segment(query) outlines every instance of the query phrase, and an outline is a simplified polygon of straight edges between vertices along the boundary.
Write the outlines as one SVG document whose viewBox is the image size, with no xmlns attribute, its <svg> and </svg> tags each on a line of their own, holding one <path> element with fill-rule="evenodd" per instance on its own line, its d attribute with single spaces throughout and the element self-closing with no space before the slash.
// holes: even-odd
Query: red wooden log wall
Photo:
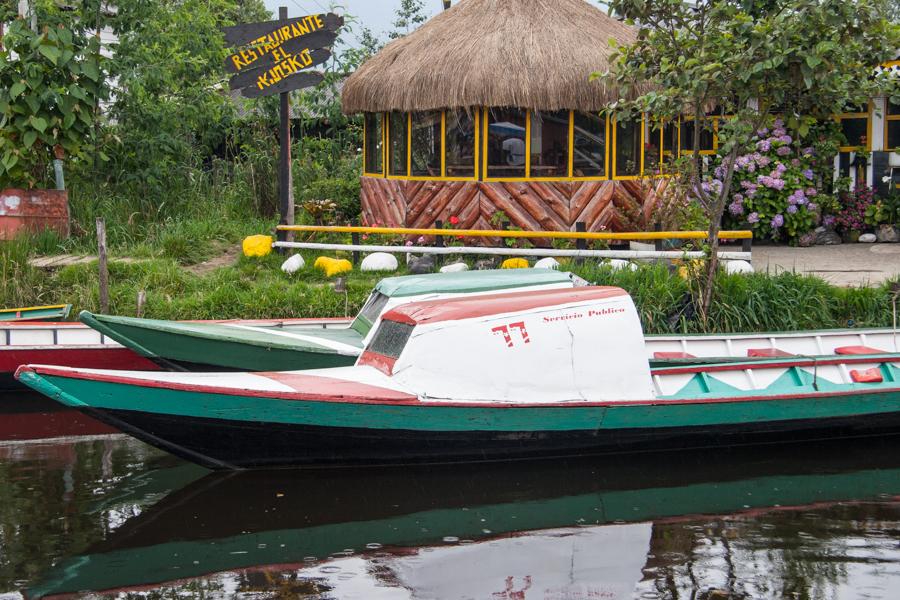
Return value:
<svg viewBox="0 0 900 600">
<path fill-rule="evenodd" d="M 452 215 L 460 218 L 457 228 L 490 229 L 496 228 L 490 221 L 498 210 L 503 212 L 512 225 L 524 230 L 575 231 L 575 222 L 584 221 L 588 231 L 613 231 L 634 230 L 637 220 L 648 221 L 667 182 L 649 180 L 558 182 L 407 181 L 363 176 L 361 183 L 361 198 L 363 221 L 366 225 L 399 226 L 422 228 L 432 227 L 437 219 L 447 223 Z"/>
</svg>

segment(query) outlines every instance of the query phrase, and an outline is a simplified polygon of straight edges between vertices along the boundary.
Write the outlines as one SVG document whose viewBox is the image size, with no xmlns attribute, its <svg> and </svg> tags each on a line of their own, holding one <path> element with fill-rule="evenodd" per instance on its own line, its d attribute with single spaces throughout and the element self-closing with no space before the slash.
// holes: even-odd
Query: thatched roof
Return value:
<svg viewBox="0 0 900 600">
<path fill-rule="evenodd" d="M 619 96 L 596 81 L 589 81 L 590 73 L 607 69 L 610 52 L 609 38 L 628 44 L 635 39 L 636 30 L 614 19 L 584 0 L 461 0 L 458 4 L 434 17 L 412 33 L 391 43 L 364 63 L 347 81 L 341 97 L 345 113 L 420 110 L 485 106 L 512 106 L 545 110 L 569 109 L 598 110 Z"/>
</svg>

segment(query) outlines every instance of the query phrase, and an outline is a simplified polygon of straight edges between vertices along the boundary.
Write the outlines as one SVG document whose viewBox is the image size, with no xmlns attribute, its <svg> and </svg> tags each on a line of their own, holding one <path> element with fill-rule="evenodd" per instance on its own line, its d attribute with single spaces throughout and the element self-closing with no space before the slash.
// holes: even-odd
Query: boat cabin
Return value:
<svg viewBox="0 0 900 600">
<path fill-rule="evenodd" d="M 465 401 L 555 402 L 576 400 L 645 399 L 654 396 L 641 324 L 631 297 L 622 289 L 613 287 L 584 287 L 576 289 L 496 294 L 402 305 L 386 313 L 357 365 L 369 365 L 390 376 L 396 386 L 415 391 L 421 399 L 451 399 Z"/>
<path fill-rule="evenodd" d="M 449 298 L 470 294 L 491 294 L 513 289 L 526 288 L 533 290 L 556 289 L 587 285 L 586 281 L 572 273 L 547 269 L 500 269 L 450 273 L 435 273 L 384 278 L 378 282 L 351 325 L 354 330 L 365 338 L 377 323 L 381 315 L 398 305 L 415 301 L 424 301 L 439 298 Z"/>
</svg>

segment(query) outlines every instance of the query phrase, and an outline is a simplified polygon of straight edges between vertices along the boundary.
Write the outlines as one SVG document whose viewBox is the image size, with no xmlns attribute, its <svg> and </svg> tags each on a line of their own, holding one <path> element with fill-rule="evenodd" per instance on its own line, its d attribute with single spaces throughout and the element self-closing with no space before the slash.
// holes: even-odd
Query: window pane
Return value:
<svg viewBox="0 0 900 600">
<path fill-rule="evenodd" d="M 678 146 L 678 122 L 665 122 L 662 133 L 662 145 L 663 161 L 665 165 L 672 165 L 677 158 Z"/>
<path fill-rule="evenodd" d="M 635 121 L 617 122 L 615 126 L 615 147 L 616 169 L 615 176 L 635 176 L 640 174 L 641 138 L 641 121 Z"/>
<path fill-rule="evenodd" d="M 463 111 L 446 111 L 446 176 L 451 177 L 475 177 L 475 115 Z"/>
<path fill-rule="evenodd" d="M 493 178 L 525 177 L 526 147 L 526 111 L 519 109 L 490 109 L 488 113 L 487 166 L 487 176 Z"/>
<path fill-rule="evenodd" d="M 441 173 L 441 114 L 438 110 L 429 112 L 413 113 L 411 117 L 412 123 L 412 166 L 411 176 L 420 176 L 439 177 Z"/>
<path fill-rule="evenodd" d="M 573 177 L 605 177 L 606 151 L 606 118 L 592 113 L 574 112 Z"/>
<path fill-rule="evenodd" d="M 887 115 L 900 115 L 900 104 L 894 104 L 888 99 L 886 103 L 887 105 Z"/>
<path fill-rule="evenodd" d="M 564 177 L 568 175 L 568 145 L 569 111 L 541 112 L 531 112 L 531 146 L 530 177 Z"/>
<path fill-rule="evenodd" d="M 842 131 L 847 140 L 846 145 L 848 147 L 866 146 L 868 118 L 842 118 L 841 123 Z"/>
<path fill-rule="evenodd" d="M 414 328 L 414 325 L 392 321 L 382 321 L 375 333 L 371 342 L 367 348 L 367 350 L 395 359 L 399 357 Z"/>
<path fill-rule="evenodd" d="M 407 145 L 408 141 L 407 132 L 407 114 L 398 112 L 390 112 L 389 117 L 389 174 L 402 176 L 407 175 Z"/>
<path fill-rule="evenodd" d="M 383 148 L 382 117 L 382 113 L 365 113 L 365 172 L 381 174 L 383 171 Z"/>
<path fill-rule="evenodd" d="M 695 123 L 693 119 L 683 119 L 681 123 L 681 150 L 687 152 L 693 152 L 694 148 L 694 139 Z M 714 140 L 713 123 L 711 120 L 705 122 L 700 135 L 700 152 L 709 152 L 714 151 Z"/>
<path fill-rule="evenodd" d="M 887 138 L 885 144 L 886 149 L 893 149 L 900 148 L 900 120 L 889 120 L 887 123 Z"/>
</svg>

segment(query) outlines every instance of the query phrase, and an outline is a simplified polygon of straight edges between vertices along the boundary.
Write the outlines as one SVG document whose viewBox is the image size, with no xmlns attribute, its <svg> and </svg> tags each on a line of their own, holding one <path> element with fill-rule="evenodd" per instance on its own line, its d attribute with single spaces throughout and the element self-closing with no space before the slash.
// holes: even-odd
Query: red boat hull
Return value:
<svg viewBox="0 0 900 600">
<path fill-rule="evenodd" d="M 141 356 L 126 348 L 117 346 L 103 347 L 94 346 L 85 347 L 48 346 L 44 347 L 0 347 L 0 390 L 25 389 L 12 377 L 18 367 L 24 364 L 44 364 L 74 367 L 125 370 L 160 370 L 160 367 L 150 360 Z"/>
</svg>

